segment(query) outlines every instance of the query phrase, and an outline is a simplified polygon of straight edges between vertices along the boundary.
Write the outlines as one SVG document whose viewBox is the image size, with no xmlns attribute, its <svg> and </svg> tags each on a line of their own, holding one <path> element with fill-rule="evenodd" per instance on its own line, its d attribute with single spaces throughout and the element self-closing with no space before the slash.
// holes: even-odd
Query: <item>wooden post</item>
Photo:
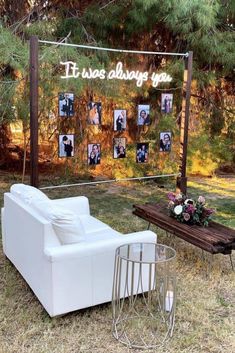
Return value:
<svg viewBox="0 0 235 353">
<path fill-rule="evenodd" d="M 30 185 L 37 187 L 39 186 L 38 173 L 38 36 L 31 36 L 30 39 Z"/>
<path fill-rule="evenodd" d="M 190 101 L 191 91 L 192 71 L 193 57 L 193 53 L 194 52 L 190 51 L 187 58 L 185 58 L 184 83 L 183 81 L 183 94 L 182 109 L 180 129 L 180 158 L 181 162 L 180 169 L 181 176 L 177 178 L 177 187 L 182 193 L 186 195 L 187 191 L 187 179 L 186 175 L 187 157 L 188 133 L 189 120 L 190 112 Z"/>
</svg>

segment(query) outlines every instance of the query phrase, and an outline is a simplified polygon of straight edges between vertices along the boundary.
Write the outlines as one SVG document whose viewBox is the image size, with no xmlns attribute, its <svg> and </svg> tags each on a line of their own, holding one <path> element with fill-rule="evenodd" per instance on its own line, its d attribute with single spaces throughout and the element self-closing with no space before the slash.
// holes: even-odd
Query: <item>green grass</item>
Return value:
<svg viewBox="0 0 235 353">
<path fill-rule="evenodd" d="M 233 228 L 235 228 L 235 179 L 230 178 L 228 179 L 219 178 L 209 179 L 198 179 L 191 180 L 188 184 L 190 193 L 192 196 L 201 194 L 205 196 L 207 200 L 208 205 L 214 208 L 216 212 L 214 216 L 214 220 Z"/>
<path fill-rule="evenodd" d="M 0 249 L 0 353 L 76 353 L 80 352 L 93 353 L 124 353 L 129 352 L 136 353 L 140 350 L 130 350 L 113 339 L 111 332 L 111 320 L 112 316 L 110 303 L 75 312 L 56 318 L 51 319 L 42 307 L 26 283 L 14 267 L 4 256 Z M 210 276 L 206 276 L 207 268 L 207 262 L 202 260 L 201 253 L 199 249 L 180 239 L 166 236 L 164 232 L 152 226 L 152 230 L 158 234 L 158 242 L 174 247 L 177 253 L 176 271 L 177 275 L 177 301 L 175 329 L 172 339 L 156 352 L 163 353 L 230 353 L 235 351 L 235 273 L 232 272 L 228 256 L 220 255 L 215 255 Z M 77 195 L 86 195 L 90 201 L 92 214 L 119 231 L 126 233 L 146 229 L 147 223 L 139 218 L 132 215 L 132 205 L 136 203 L 165 200 L 168 190 L 174 190 L 174 184 L 168 181 L 162 189 L 154 182 L 119 184 L 105 184 L 97 186 L 75 187 L 46 191 L 47 195 L 52 198 L 70 197 Z M 208 206 L 216 208 L 215 220 L 235 228 L 235 179 L 198 179 L 189 180 L 189 196 L 203 195 L 207 198 Z M 10 184 L 21 181 L 18 176 L 10 176 L 4 173 L 0 180 L 0 204 L 3 205 L 3 193 L 9 190 Z M 210 258 L 210 254 L 206 254 L 206 259 Z M 235 253 L 232 259 L 235 263 Z"/>
</svg>

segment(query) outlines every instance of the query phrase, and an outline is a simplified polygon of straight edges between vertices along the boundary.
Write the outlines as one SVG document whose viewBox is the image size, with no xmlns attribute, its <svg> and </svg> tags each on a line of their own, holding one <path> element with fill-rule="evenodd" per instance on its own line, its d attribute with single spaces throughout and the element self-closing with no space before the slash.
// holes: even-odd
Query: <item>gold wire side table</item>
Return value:
<svg viewBox="0 0 235 353">
<path fill-rule="evenodd" d="M 176 254 L 175 250 L 167 246 L 153 243 L 133 243 L 122 245 L 116 249 L 113 284 L 112 305 L 113 322 L 112 323 L 112 333 L 115 338 L 130 348 L 146 349 L 160 347 L 173 333 L 175 316 L 176 294 L 175 260 Z"/>
</svg>

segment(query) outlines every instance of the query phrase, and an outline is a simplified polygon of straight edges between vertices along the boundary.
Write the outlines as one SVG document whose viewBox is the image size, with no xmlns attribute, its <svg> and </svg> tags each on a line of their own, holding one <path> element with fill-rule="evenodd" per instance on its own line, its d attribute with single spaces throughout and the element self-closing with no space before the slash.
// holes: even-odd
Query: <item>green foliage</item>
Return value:
<svg viewBox="0 0 235 353">
<path fill-rule="evenodd" d="M 45 20 L 32 23 L 28 23 L 30 24 L 27 26 L 22 26 L 22 30 L 26 36 L 28 38 L 33 35 L 37 35 L 41 40 L 54 40 L 55 36 L 55 31 L 57 30 L 58 24 L 55 20 L 50 19 L 50 21 Z"/>
<path fill-rule="evenodd" d="M 24 72 L 28 63 L 28 49 L 17 36 L 12 35 L 12 33 L 1 25 L 0 26 L 0 56 L 1 60 L 0 65 L 1 67 L 8 66 L 12 69 L 15 70 L 20 70 Z"/>
<path fill-rule="evenodd" d="M 16 119 L 15 109 L 14 102 L 14 98 L 16 87 L 15 83 L 3 84 L 4 83 L 0 84 L 0 94 L 1 98 L 0 111 L 0 124 L 3 124 L 8 123 Z"/>
<path fill-rule="evenodd" d="M 0 66 L 3 80 L 19 80 L 18 84 L 0 85 L 2 101 L 0 108 L 0 121 L 10 121 L 20 118 L 27 125 L 29 116 L 28 55 L 28 44 L 23 41 L 31 35 L 37 35 L 42 39 L 57 41 L 67 38 L 68 43 L 86 44 L 107 47 L 178 52 L 194 51 L 193 94 L 201 99 L 193 104 L 200 112 L 201 120 L 205 122 L 195 134 L 191 134 L 189 149 L 189 170 L 202 170 L 206 164 L 207 173 L 211 174 L 217 165 L 224 162 L 232 163 L 234 130 L 233 108 L 231 103 L 225 112 L 226 91 L 230 90 L 234 75 L 233 69 L 235 60 L 234 37 L 234 20 L 235 8 L 234 1 L 206 0 L 170 0 L 163 3 L 159 0 L 138 0 L 126 1 L 122 0 L 108 3 L 91 1 L 83 3 L 72 1 L 65 5 L 63 1 L 50 2 L 47 10 L 43 6 L 35 16 L 29 17 L 8 28 L 0 26 Z M 122 53 L 114 53 L 45 45 L 40 44 L 39 56 L 40 60 L 40 98 L 39 102 L 41 127 L 44 133 L 49 114 L 57 115 L 57 97 L 59 91 L 69 91 L 74 92 L 79 101 L 77 109 L 79 113 L 71 124 L 65 127 L 79 131 L 79 143 L 84 138 L 102 138 L 102 134 L 90 133 L 85 129 L 86 113 L 86 102 L 91 97 L 102 101 L 107 108 L 103 116 L 105 125 L 112 124 L 112 111 L 118 106 L 127 108 L 130 119 L 135 120 L 136 106 L 144 101 L 151 104 L 153 124 L 138 136 L 129 130 L 130 145 L 137 137 L 142 141 L 148 138 L 156 158 L 145 167 L 134 164 L 128 166 L 123 162 L 125 169 L 130 168 L 129 175 L 135 167 L 137 173 L 156 171 L 176 170 L 179 160 L 179 130 L 177 122 L 181 110 L 183 74 L 184 61 L 177 57 L 146 56 L 126 55 Z M 118 60 L 123 61 L 126 67 L 152 71 L 168 71 L 174 80 L 163 88 L 173 88 L 175 110 L 171 116 L 165 117 L 158 111 L 162 92 L 146 85 L 138 89 L 133 82 L 111 81 L 93 80 L 88 81 L 76 79 L 64 80 L 60 78 L 61 70 L 59 62 L 68 60 L 75 61 L 81 67 L 112 68 Z M 159 131 L 171 131 L 174 139 L 174 148 L 168 157 L 158 152 Z M 53 128 L 48 128 L 50 137 L 53 132 Z M 66 126 L 58 124 L 58 129 Z M 134 148 L 132 152 L 135 161 Z"/>
</svg>

